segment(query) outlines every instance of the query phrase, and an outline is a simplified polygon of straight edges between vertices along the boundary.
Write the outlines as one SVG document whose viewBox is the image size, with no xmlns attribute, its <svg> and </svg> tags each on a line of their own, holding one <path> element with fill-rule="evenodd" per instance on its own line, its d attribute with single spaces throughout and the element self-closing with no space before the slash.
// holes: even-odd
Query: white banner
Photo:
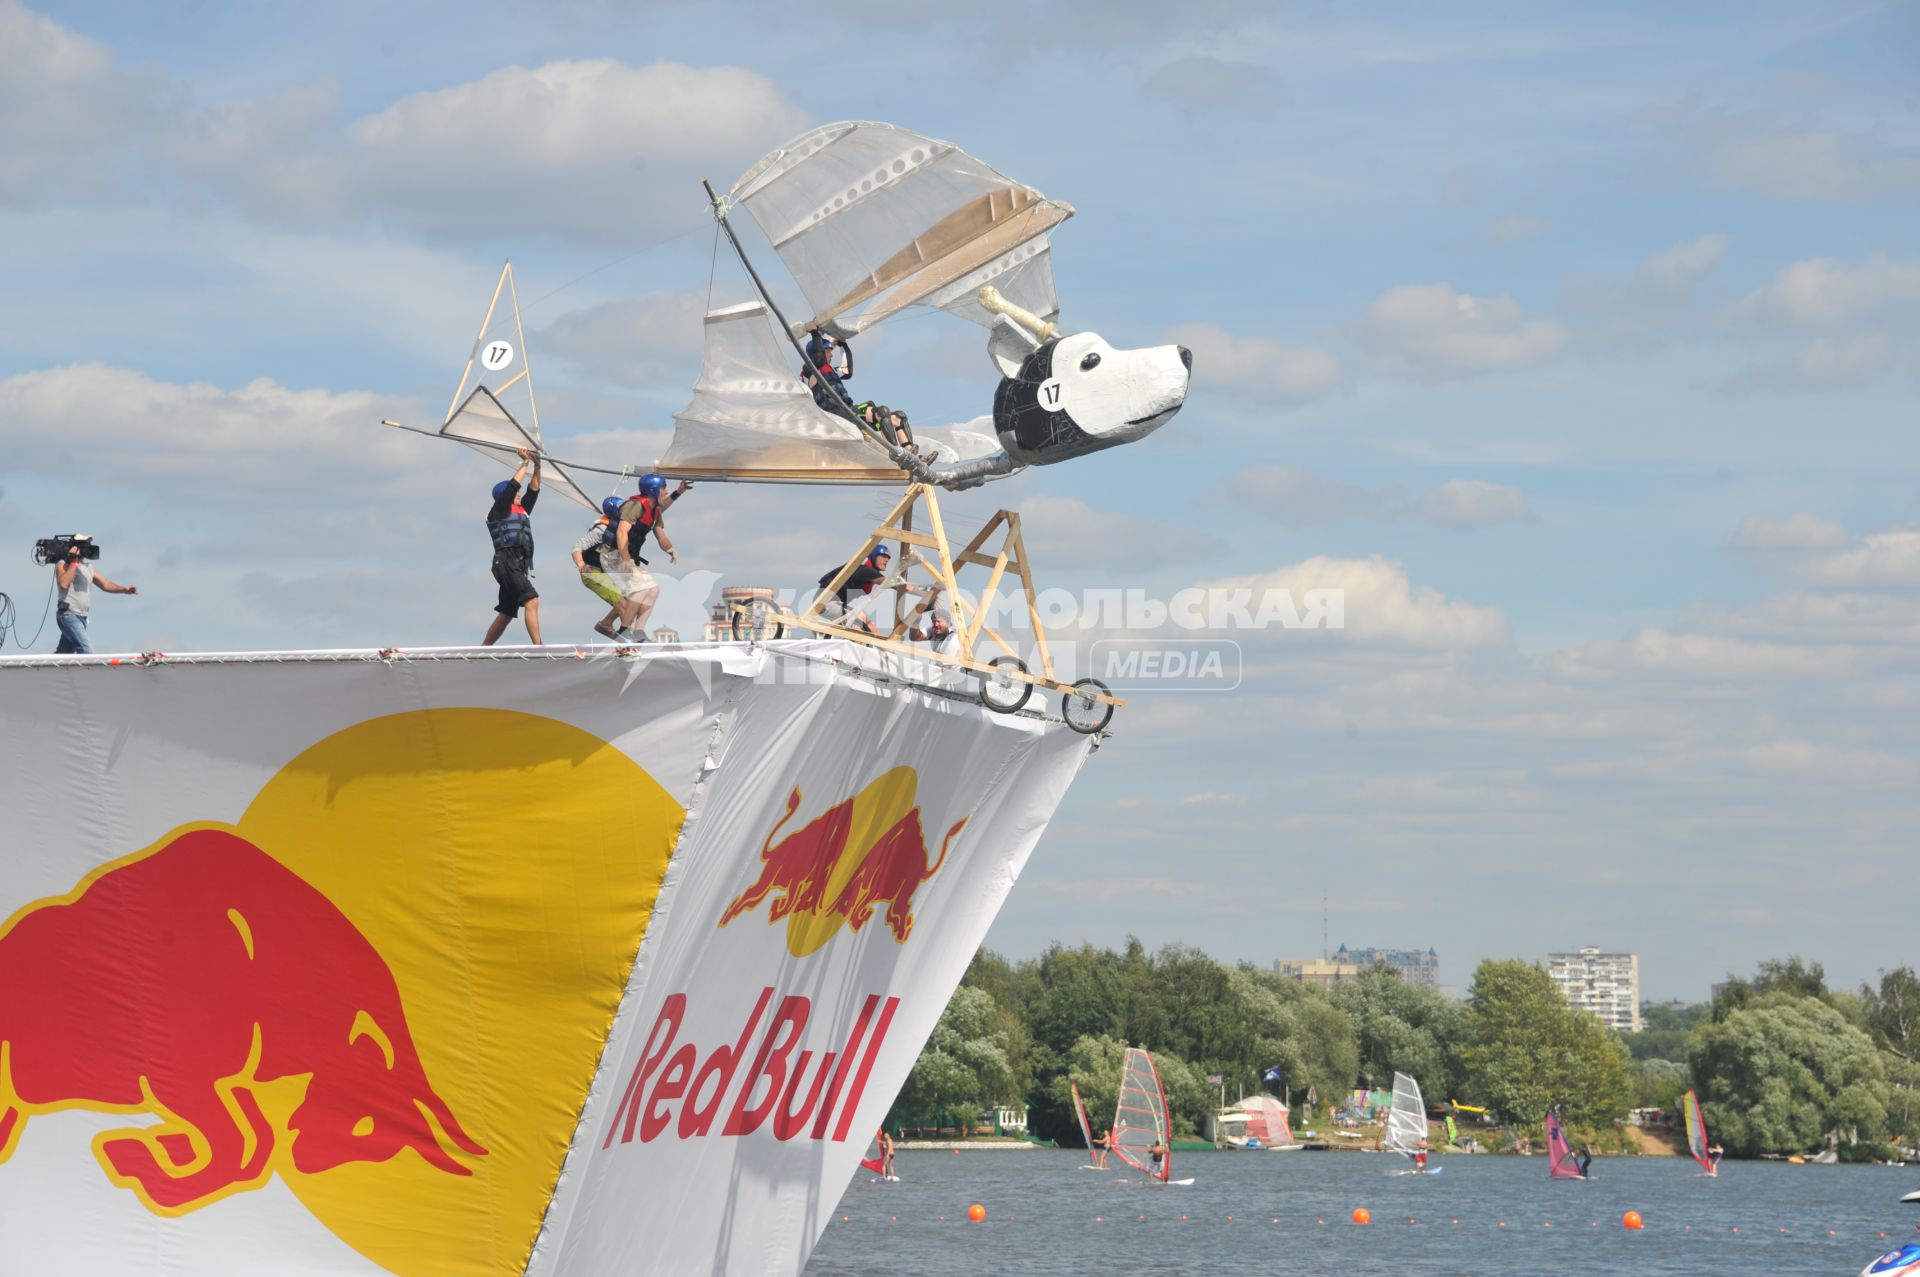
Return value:
<svg viewBox="0 0 1920 1277">
<path fill-rule="evenodd" d="M 0 661 L 0 785 L 9 826 L 0 906 L 0 1276 L 61 1271 L 187 1274 L 797 1272 L 1006 894 L 1089 748 L 1066 728 L 874 678 L 838 664 L 839 644 L 659 649 L 621 662 L 508 651 L 161 662 Z"/>
</svg>

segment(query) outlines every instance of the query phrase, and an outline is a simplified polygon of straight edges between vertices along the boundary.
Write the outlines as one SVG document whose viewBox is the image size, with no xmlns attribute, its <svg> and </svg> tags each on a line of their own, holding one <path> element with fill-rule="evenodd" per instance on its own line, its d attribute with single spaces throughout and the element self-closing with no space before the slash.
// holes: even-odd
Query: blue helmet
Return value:
<svg viewBox="0 0 1920 1277">
<path fill-rule="evenodd" d="M 883 543 L 874 547 L 867 557 L 866 561 L 870 564 L 877 558 L 882 556 L 891 557 L 891 553 L 885 544 Z"/>
<path fill-rule="evenodd" d="M 639 490 L 642 495 L 657 498 L 664 489 L 667 481 L 661 476 L 655 473 L 650 473 L 643 476 L 639 481 Z"/>
<path fill-rule="evenodd" d="M 512 480 L 501 480 L 492 487 L 492 496 L 496 501 L 506 495 L 516 486 Z"/>
<path fill-rule="evenodd" d="M 604 516 L 612 520 L 617 517 L 620 507 L 624 504 L 623 499 L 617 496 L 610 496 L 602 502 L 600 508 Z"/>
</svg>

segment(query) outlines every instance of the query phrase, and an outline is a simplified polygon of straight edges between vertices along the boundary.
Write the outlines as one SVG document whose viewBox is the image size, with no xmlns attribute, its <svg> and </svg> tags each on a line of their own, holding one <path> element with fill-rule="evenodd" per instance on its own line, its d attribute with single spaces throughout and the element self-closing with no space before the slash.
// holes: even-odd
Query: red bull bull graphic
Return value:
<svg viewBox="0 0 1920 1277">
<path fill-rule="evenodd" d="M 181 1219 L 281 1182 L 328 1232 L 383 1270 L 404 1275 L 520 1273 L 525 1268 L 573 1132 L 553 1115 L 579 1111 L 685 812 L 635 762 L 592 735 L 551 719 L 501 710 L 449 709 L 382 716 L 343 730 L 298 753 L 258 788 L 237 822 L 183 824 L 146 847 L 79 874 L 69 890 L 8 904 L 0 929 L 0 1205 L 29 1190 L 38 1151 L 76 1131 L 70 1115 L 108 1114 L 84 1128 L 101 1182 L 149 1215 Z M 620 793 L 628 825 L 610 837 L 603 800 Z"/>
<path fill-rule="evenodd" d="M 6 1161 L 31 1115 L 75 1108 L 152 1115 L 159 1125 L 105 1132 L 94 1139 L 95 1154 L 108 1175 L 159 1214 L 181 1214 L 262 1184 L 283 1165 L 311 1175 L 354 1161 L 383 1161 L 409 1151 L 449 1175 L 471 1175 L 465 1160 L 487 1155 L 432 1086 L 418 1056 L 393 975 L 371 943 L 326 897 L 243 838 L 225 829 L 205 828 L 179 833 L 158 849 L 119 860 L 90 877 L 69 897 L 28 905 L 0 930 L 0 1160 Z"/>
<path fill-rule="evenodd" d="M 786 813 L 767 836 L 760 853 L 762 868 L 755 882 L 729 904 L 719 919 L 722 927 L 779 892 L 768 911 L 768 925 L 787 919 L 787 947 L 795 957 L 805 957 L 823 946 L 844 926 L 858 933 L 872 917 L 876 905 L 886 902 L 885 920 L 896 941 L 904 944 L 913 929 L 912 899 L 917 889 L 941 869 L 953 841 L 968 823 L 964 817 L 947 830 L 938 856 L 930 862 L 917 799 L 917 775 L 911 767 L 895 766 L 849 799 L 833 806 L 774 846 L 773 840 L 798 811 L 803 795 L 796 786 L 786 800 Z"/>
</svg>

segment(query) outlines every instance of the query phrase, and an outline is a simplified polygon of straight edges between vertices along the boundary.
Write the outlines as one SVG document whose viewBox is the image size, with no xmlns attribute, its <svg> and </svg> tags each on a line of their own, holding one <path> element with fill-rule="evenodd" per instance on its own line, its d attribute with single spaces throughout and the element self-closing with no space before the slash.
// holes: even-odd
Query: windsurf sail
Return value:
<svg viewBox="0 0 1920 1277">
<path fill-rule="evenodd" d="M 1443 1120 L 1449 1146 L 1457 1145 L 1458 1141 L 1458 1133 L 1455 1118 L 1449 1113 Z"/>
<path fill-rule="evenodd" d="M 1395 1072 L 1392 1105 L 1388 1115 L 1384 1140 L 1385 1147 L 1411 1157 L 1427 1137 L 1427 1124 L 1424 1104 L 1417 1082 L 1407 1074 Z"/>
<path fill-rule="evenodd" d="M 1112 1132 L 1115 1152 L 1130 1166 L 1164 1180 L 1171 1175 L 1168 1111 L 1164 1088 L 1150 1054 L 1142 1048 L 1127 1047 L 1125 1056 Z M 1153 1167 L 1150 1150 L 1157 1145 L 1166 1150 L 1157 1169 Z"/>
<path fill-rule="evenodd" d="M 869 1146 L 869 1155 L 863 1156 L 860 1162 L 861 1167 L 877 1175 L 884 1173 L 884 1154 L 880 1144 L 879 1134 L 877 1132 Z"/>
<path fill-rule="evenodd" d="M 1290 1144 L 1293 1140 L 1287 1107 L 1269 1095 L 1254 1095 L 1238 1101 L 1229 1112 L 1244 1114 L 1243 1138 L 1249 1146 L 1271 1148 Z"/>
<path fill-rule="evenodd" d="M 505 263 L 438 435 L 464 444 L 513 470 L 519 464 L 516 450 L 524 448 L 536 454 L 544 452 L 529 360 L 510 261 Z M 561 464 L 546 461 L 542 467 L 542 488 L 555 491 L 597 512 L 599 503 L 587 494 Z"/>
<path fill-rule="evenodd" d="M 1710 1174 L 1718 1174 L 1709 1152 L 1709 1141 L 1701 1105 L 1694 1090 L 1690 1088 L 1685 1093 L 1683 1100 L 1684 1118 L 1689 1151 L 1699 1165 Z"/>
<path fill-rule="evenodd" d="M 1094 1150 L 1094 1141 L 1084 1103 L 1075 1083 L 1070 1082 L 1070 1089 L 1075 1110 L 1086 1148 L 1091 1152 Z"/>
<path fill-rule="evenodd" d="M 1545 1134 L 1549 1157 L 1549 1176 L 1554 1179 L 1565 1178 L 1581 1178 L 1582 1174 L 1556 1113 L 1549 1110 L 1545 1118 Z"/>
</svg>

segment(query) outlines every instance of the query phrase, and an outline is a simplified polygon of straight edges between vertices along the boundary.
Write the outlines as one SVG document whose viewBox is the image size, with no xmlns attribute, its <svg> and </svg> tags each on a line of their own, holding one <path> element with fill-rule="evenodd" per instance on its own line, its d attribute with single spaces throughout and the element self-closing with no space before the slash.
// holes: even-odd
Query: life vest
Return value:
<svg viewBox="0 0 1920 1277">
<path fill-rule="evenodd" d="M 600 535 L 597 544 L 590 546 L 582 552 L 582 559 L 591 568 L 598 570 L 603 567 L 603 552 L 616 548 L 617 542 L 617 534 L 614 522 L 610 518 L 602 517 L 593 526 L 599 530 Z"/>
<path fill-rule="evenodd" d="M 489 520 L 487 524 L 496 554 L 532 554 L 533 546 L 530 517 L 522 505 L 515 503 L 510 508 L 509 513 L 497 520 Z"/>
</svg>

